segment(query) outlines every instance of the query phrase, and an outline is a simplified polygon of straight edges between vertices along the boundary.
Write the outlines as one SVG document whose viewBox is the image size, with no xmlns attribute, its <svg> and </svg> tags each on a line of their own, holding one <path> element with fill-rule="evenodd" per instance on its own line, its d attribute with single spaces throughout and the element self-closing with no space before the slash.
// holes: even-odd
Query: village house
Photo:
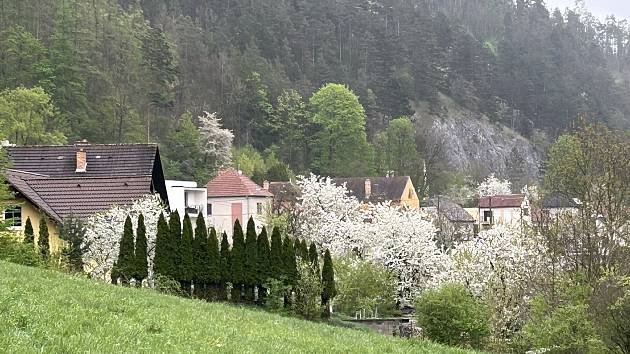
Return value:
<svg viewBox="0 0 630 354">
<path fill-rule="evenodd" d="M 331 182 L 338 186 L 345 186 L 348 191 L 348 195 L 356 197 L 361 202 L 365 204 L 370 203 L 379 203 L 388 202 L 393 206 L 403 206 L 412 209 L 420 209 L 420 201 L 410 177 L 406 176 L 390 177 L 369 177 L 335 178 L 331 179 Z M 301 193 L 298 185 L 293 182 L 265 182 L 262 186 L 273 194 L 273 210 L 278 213 L 292 208 L 299 200 Z"/>
<path fill-rule="evenodd" d="M 250 217 L 254 219 L 257 227 L 262 227 L 265 221 L 264 216 L 270 210 L 273 196 L 273 194 L 260 186 L 239 171 L 232 169 L 227 169 L 219 172 L 218 176 L 209 182 L 206 187 L 207 191 L 207 206 L 208 224 L 214 226 L 218 232 L 225 232 L 229 235 L 232 235 L 234 222 L 238 219 L 244 228 Z"/>
<path fill-rule="evenodd" d="M 166 180 L 166 185 L 170 211 L 173 212 L 177 211 L 179 214 L 182 221 L 186 213 L 189 214 L 192 223 L 195 224 L 198 216 L 201 213 L 205 220 L 207 217 L 207 189 L 204 187 L 198 187 L 196 182 L 190 181 Z"/>
<path fill-rule="evenodd" d="M 40 220 L 45 217 L 49 229 L 51 252 L 60 252 L 59 226 L 66 217 L 86 218 L 98 212 L 107 210 L 114 205 L 128 205 L 148 194 L 158 194 L 164 201 L 168 202 L 167 192 L 158 147 L 154 144 L 135 144 L 113 145 L 89 144 L 84 141 L 73 145 L 37 146 L 21 146 L 7 147 L 7 153 L 12 167 L 4 171 L 5 177 L 11 188 L 15 193 L 15 204 L 3 212 L 4 219 L 11 219 L 10 230 L 22 236 L 27 217 L 31 219 L 36 239 L 39 233 Z"/>
<path fill-rule="evenodd" d="M 333 183 L 339 186 L 345 186 L 347 188 L 349 195 L 356 197 L 361 203 L 377 203 L 388 202 L 393 206 L 403 206 L 412 209 L 420 209 L 420 201 L 410 177 L 408 176 L 389 176 L 385 177 L 365 177 L 337 178 L 331 179 Z"/>
<path fill-rule="evenodd" d="M 478 209 L 478 214 L 481 227 L 488 228 L 498 224 L 512 226 L 520 226 L 522 221 L 527 221 L 530 216 L 530 209 L 529 200 L 525 194 L 514 194 L 510 195 L 498 195 L 479 198 Z"/>
<path fill-rule="evenodd" d="M 442 196 L 430 198 L 423 202 L 422 210 L 431 215 L 439 232 L 443 237 L 445 243 L 451 244 L 455 242 L 463 241 L 475 234 L 475 219 L 463 208 L 458 204 Z"/>
<path fill-rule="evenodd" d="M 532 215 L 532 219 L 535 223 L 546 224 L 559 220 L 562 216 L 567 215 L 573 216 L 578 213 L 581 206 L 580 201 L 576 199 L 567 197 L 557 193 L 543 196 L 537 205 L 533 208 Z"/>
</svg>

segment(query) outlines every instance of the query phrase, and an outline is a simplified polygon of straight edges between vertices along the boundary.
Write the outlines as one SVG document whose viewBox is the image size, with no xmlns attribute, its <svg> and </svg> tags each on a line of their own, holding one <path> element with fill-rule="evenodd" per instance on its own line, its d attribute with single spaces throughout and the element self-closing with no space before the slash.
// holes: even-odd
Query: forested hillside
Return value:
<svg viewBox="0 0 630 354">
<path fill-rule="evenodd" d="M 422 166 L 436 156 L 418 119 L 392 121 L 401 116 L 412 116 L 416 107 L 424 106 L 426 114 L 447 119 L 449 111 L 441 97 L 447 97 L 477 117 L 487 117 L 494 124 L 502 124 L 543 146 L 581 115 L 618 127 L 628 127 L 630 111 L 630 25 L 611 18 L 603 25 L 583 10 L 549 11 L 542 0 L 425 0 L 118 0 L 0 0 L 0 91 L 1 136 L 17 143 L 54 143 L 86 138 L 91 142 L 160 142 L 170 176 L 203 179 L 213 172 L 198 172 L 205 164 L 203 151 L 196 143 L 196 117 L 204 111 L 217 112 L 225 127 L 232 130 L 236 147 L 253 146 L 265 159 L 267 177 L 286 177 L 287 167 L 297 173 L 351 174 L 318 157 L 327 122 L 315 119 L 312 95 L 327 82 L 345 83 L 358 97 L 362 107 L 356 111 L 369 143 L 361 165 L 351 172 L 411 174 L 419 186 L 423 183 Z M 434 170 L 427 177 L 438 178 Z"/>
</svg>

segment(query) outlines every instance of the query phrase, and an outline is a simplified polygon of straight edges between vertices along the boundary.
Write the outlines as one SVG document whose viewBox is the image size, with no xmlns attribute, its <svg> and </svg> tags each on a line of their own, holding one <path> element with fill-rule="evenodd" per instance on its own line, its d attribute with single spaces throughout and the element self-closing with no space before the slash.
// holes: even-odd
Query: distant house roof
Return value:
<svg viewBox="0 0 630 354">
<path fill-rule="evenodd" d="M 579 208 L 579 203 L 575 199 L 559 194 L 551 194 L 543 197 L 542 202 L 542 208 Z"/>
<path fill-rule="evenodd" d="M 441 197 L 439 198 L 431 198 L 426 201 L 425 206 L 430 208 L 434 208 L 438 210 L 440 214 L 447 218 L 449 221 L 453 222 L 474 223 L 475 219 L 463 208 L 458 204 L 446 198 Z"/>
<path fill-rule="evenodd" d="M 273 197 L 272 193 L 264 189 L 246 176 L 233 169 L 221 170 L 218 176 L 209 182 L 206 186 L 208 197 Z"/>
<path fill-rule="evenodd" d="M 349 192 L 349 194 L 355 196 L 359 201 L 368 202 L 401 201 L 400 200 L 411 177 L 408 176 L 395 176 L 391 177 L 364 177 L 342 178 L 336 178 L 332 179 L 333 183 L 339 186 L 345 185 Z M 371 192 L 367 199 L 365 190 L 366 180 L 370 180 Z"/>
<path fill-rule="evenodd" d="M 479 199 L 479 208 L 520 208 L 525 198 L 525 194 L 514 194 L 512 195 L 497 195 L 489 197 L 483 197 Z"/>
<path fill-rule="evenodd" d="M 115 205 L 127 205 L 147 194 L 159 193 L 163 200 L 167 201 L 166 189 L 157 145 L 151 144 L 111 145 L 93 145 L 82 144 L 78 145 L 43 146 L 23 146 L 11 147 L 7 149 L 12 168 L 5 171 L 6 178 L 13 188 L 56 221 L 60 222 L 67 216 L 87 217 L 97 212 L 104 211 Z M 79 148 L 85 150 L 87 165 L 85 172 L 76 172 Z"/>
<path fill-rule="evenodd" d="M 269 191 L 274 195 L 274 200 L 280 203 L 297 203 L 299 198 L 301 197 L 301 191 L 299 187 L 295 184 L 291 182 L 269 182 Z"/>
</svg>

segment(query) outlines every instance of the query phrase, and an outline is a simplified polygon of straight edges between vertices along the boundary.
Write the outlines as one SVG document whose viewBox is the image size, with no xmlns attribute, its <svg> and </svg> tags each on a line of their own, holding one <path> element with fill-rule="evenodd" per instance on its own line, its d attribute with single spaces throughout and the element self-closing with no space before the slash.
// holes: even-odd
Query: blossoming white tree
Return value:
<svg viewBox="0 0 630 354">
<path fill-rule="evenodd" d="M 477 193 L 479 197 L 485 197 L 490 196 L 511 194 L 511 183 L 507 180 L 501 180 L 496 178 L 494 174 L 490 174 L 477 188 Z"/>
<path fill-rule="evenodd" d="M 158 195 L 148 195 L 138 200 L 129 206 L 113 206 L 107 211 L 95 214 L 87 219 L 85 237 L 82 247 L 86 250 L 83 256 L 84 267 L 89 273 L 92 278 L 107 280 L 112 268 L 118 257 L 119 245 L 123 232 L 124 223 L 127 216 L 131 217 L 134 229 L 136 229 L 139 213 L 144 214 L 148 248 L 148 265 L 149 269 L 148 280 L 150 285 L 153 278 L 153 261 L 155 253 L 155 243 L 159 214 L 164 211 L 164 207 Z"/>
<path fill-rule="evenodd" d="M 458 282 L 467 286 L 472 293 L 486 299 L 488 304 L 493 304 L 495 316 L 494 321 L 496 333 L 504 333 L 517 327 L 517 323 L 522 319 L 529 299 L 536 289 L 536 282 L 544 272 L 544 251 L 536 240 L 534 235 L 525 234 L 519 229 L 499 225 L 491 229 L 482 231 L 476 238 L 457 244 L 451 253 L 452 267 L 450 272 L 442 274 L 441 282 Z"/>
<path fill-rule="evenodd" d="M 198 117 L 199 121 L 199 129 L 202 139 L 201 146 L 206 156 L 209 163 L 208 167 L 210 171 L 216 171 L 222 167 L 229 166 L 231 162 L 232 155 L 231 154 L 232 143 L 234 136 L 231 131 L 222 127 L 221 120 L 216 113 L 212 113 L 204 112 L 204 114 Z"/>
<path fill-rule="evenodd" d="M 297 235 L 311 240 L 330 250 L 334 255 L 342 256 L 352 252 L 364 258 L 381 263 L 394 271 L 398 277 L 398 295 L 409 300 L 419 291 L 429 286 L 434 286 L 437 280 L 434 276 L 448 268 L 449 257 L 438 248 L 434 240 L 436 229 L 419 211 L 393 207 L 388 203 L 363 205 L 355 198 L 349 195 L 345 186 L 336 186 L 327 178 L 312 176 L 298 180 L 302 195 L 294 215 Z"/>
</svg>

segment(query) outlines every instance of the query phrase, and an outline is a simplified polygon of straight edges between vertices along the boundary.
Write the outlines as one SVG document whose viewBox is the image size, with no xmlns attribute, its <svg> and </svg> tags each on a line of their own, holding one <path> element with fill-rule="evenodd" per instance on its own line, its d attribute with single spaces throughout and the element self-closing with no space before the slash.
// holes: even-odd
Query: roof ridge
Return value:
<svg viewBox="0 0 630 354">
<path fill-rule="evenodd" d="M 30 175 L 41 177 L 51 177 L 48 175 L 40 174 L 38 173 L 21 170 L 8 168 L 8 169 L 5 170 L 8 172 L 15 172 Z"/>
<path fill-rule="evenodd" d="M 97 146 L 158 146 L 158 143 L 87 143 L 85 144 L 53 144 L 31 145 L 19 145 L 8 147 L 6 149 L 27 148 L 31 148 L 40 147 L 44 148 L 57 147 L 73 147 L 80 146 L 84 147 Z"/>
</svg>

